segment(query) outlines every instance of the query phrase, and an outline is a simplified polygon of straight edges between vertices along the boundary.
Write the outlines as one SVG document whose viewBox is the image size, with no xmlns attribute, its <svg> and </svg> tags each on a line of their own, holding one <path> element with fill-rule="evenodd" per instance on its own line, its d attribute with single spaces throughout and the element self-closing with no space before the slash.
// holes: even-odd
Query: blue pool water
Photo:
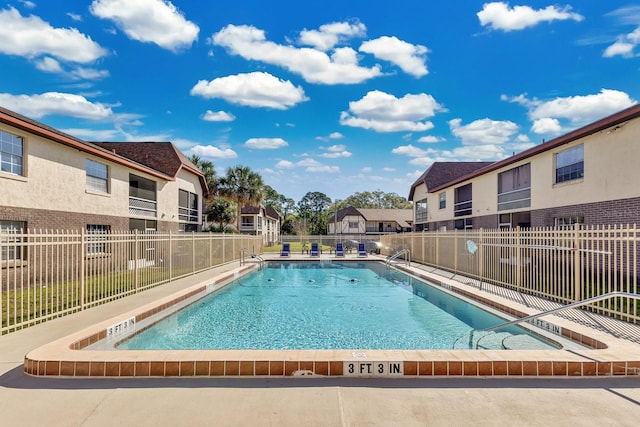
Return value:
<svg viewBox="0 0 640 427">
<path fill-rule="evenodd" d="M 395 349 L 450 349 L 458 337 L 469 335 L 471 330 L 485 328 L 503 323 L 503 319 L 408 275 L 377 262 L 314 263 L 270 262 L 261 269 L 241 278 L 228 286 L 167 317 L 119 344 L 118 349 Z M 500 333 L 523 334 L 525 329 L 512 327 Z M 530 337 L 538 346 L 542 342 Z"/>
</svg>

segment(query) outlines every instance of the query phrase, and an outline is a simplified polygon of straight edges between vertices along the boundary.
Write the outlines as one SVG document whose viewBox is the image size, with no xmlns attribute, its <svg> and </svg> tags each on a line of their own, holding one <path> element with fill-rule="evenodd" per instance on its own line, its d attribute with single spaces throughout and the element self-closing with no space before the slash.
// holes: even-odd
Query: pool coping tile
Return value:
<svg viewBox="0 0 640 427">
<path fill-rule="evenodd" d="M 186 288 L 181 291 L 52 342 L 28 353 L 24 359 L 24 372 L 29 375 L 47 377 L 188 377 L 199 376 L 222 377 L 301 377 L 308 376 L 319 377 L 354 376 L 345 370 L 345 363 L 376 363 L 400 368 L 399 378 L 482 376 L 511 377 L 640 376 L 640 345 L 560 317 L 548 317 L 556 324 L 562 327 L 562 335 L 592 347 L 581 350 L 385 350 L 227 350 L 135 351 L 95 350 L 87 347 L 107 338 L 107 331 L 110 326 L 134 317 L 137 323 L 163 310 L 225 286 L 236 277 L 257 267 L 257 265 L 242 266 Z M 406 268 L 409 272 L 447 290 L 523 317 L 533 314 L 533 310 L 491 293 L 491 299 L 481 291 L 466 284 L 421 270 Z M 386 376 L 394 377 L 393 371 L 380 368 Z M 363 370 L 363 376 L 378 376 Z"/>
</svg>

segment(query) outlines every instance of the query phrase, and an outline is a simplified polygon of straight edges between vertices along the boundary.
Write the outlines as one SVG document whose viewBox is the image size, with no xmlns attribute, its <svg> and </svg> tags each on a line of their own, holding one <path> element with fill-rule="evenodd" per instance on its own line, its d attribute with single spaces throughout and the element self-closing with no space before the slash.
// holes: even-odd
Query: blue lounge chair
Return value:
<svg viewBox="0 0 640 427">
<path fill-rule="evenodd" d="M 283 243 L 280 255 L 282 257 L 289 257 L 290 255 L 290 244 L 288 243 Z"/>
<path fill-rule="evenodd" d="M 313 257 L 319 257 L 320 255 L 319 244 L 317 243 L 311 243 L 310 256 Z"/>
<path fill-rule="evenodd" d="M 343 245 L 343 243 L 336 243 L 336 250 L 335 248 L 336 257 L 344 257 L 345 255 Z"/>
<path fill-rule="evenodd" d="M 358 257 L 367 257 L 367 253 L 365 248 L 365 244 L 363 243 L 358 243 Z"/>
</svg>

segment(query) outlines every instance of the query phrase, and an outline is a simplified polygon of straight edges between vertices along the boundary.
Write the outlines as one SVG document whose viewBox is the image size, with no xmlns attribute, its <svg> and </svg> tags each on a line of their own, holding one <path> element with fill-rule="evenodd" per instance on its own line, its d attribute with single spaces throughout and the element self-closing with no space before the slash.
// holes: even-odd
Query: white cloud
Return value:
<svg viewBox="0 0 640 427">
<path fill-rule="evenodd" d="M 406 146 L 400 146 L 391 150 L 393 154 L 403 155 L 411 157 L 421 157 L 426 156 L 429 152 L 426 150 L 421 149 L 410 144 Z"/>
<path fill-rule="evenodd" d="M 347 151 L 346 146 L 342 144 L 337 144 L 339 145 L 334 145 L 327 148 L 327 152 L 320 155 L 320 157 L 327 158 L 349 158 L 352 154 L 351 152 Z"/>
<path fill-rule="evenodd" d="M 512 136 L 518 132 L 518 125 L 510 121 L 496 121 L 488 118 L 477 120 L 467 125 L 461 125 L 462 120 L 458 118 L 448 121 L 453 135 L 461 139 L 464 145 L 474 145 L 474 150 L 485 144 L 502 144 L 508 141 Z"/>
<path fill-rule="evenodd" d="M 559 97 L 549 101 L 534 100 L 530 102 L 529 117 L 534 121 L 547 118 L 566 119 L 575 125 L 586 124 L 607 116 L 616 112 L 634 105 L 637 102 L 631 98 L 625 92 L 607 89 L 602 89 L 599 93 L 581 96 Z"/>
<path fill-rule="evenodd" d="M 640 43 L 640 27 L 637 27 L 633 32 L 626 34 L 618 36 L 616 42 L 606 48 L 603 54 L 604 57 L 622 56 L 623 57 L 628 58 L 636 56 L 634 52 L 635 47 Z"/>
<path fill-rule="evenodd" d="M 286 147 L 289 145 L 284 139 L 280 138 L 251 138 L 246 141 L 244 145 L 248 148 L 256 149 L 260 150 L 271 149 L 276 149 Z"/>
<path fill-rule="evenodd" d="M 423 94 L 408 94 L 401 98 L 376 90 L 368 92 L 362 99 L 348 103 L 351 114 L 345 112 L 341 113 L 340 121 L 342 125 L 374 130 L 378 132 L 419 131 L 426 131 L 434 127 L 431 122 L 422 120 L 434 116 L 437 111 L 446 111 L 431 95 Z"/>
<path fill-rule="evenodd" d="M 224 111 L 220 111 L 214 112 L 208 109 L 202 117 L 203 120 L 213 122 L 230 122 L 235 120 L 237 118 L 232 114 Z"/>
<path fill-rule="evenodd" d="M 224 99 L 228 102 L 235 104 L 253 107 L 264 107 L 284 110 L 308 99 L 300 86 L 296 87 L 289 81 L 284 81 L 266 72 L 254 72 L 246 74 L 240 74 L 217 78 L 211 81 L 201 80 L 191 89 L 190 95 L 197 95 L 207 98 L 219 98 Z"/>
<path fill-rule="evenodd" d="M 331 139 L 341 139 L 345 137 L 339 132 L 334 132 L 329 135 L 330 140 Z"/>
<path fill-rule="evenodd" d="M 36 119 L 50 115 L 60 115 L 93 120 L 100 120 L 114 117 L 111 108 L 101 103 L 94 103 L 79 95 L 55 92 L 48 92 L 34 95 L 15 95 L 4 93 L 0 93 L 0 105 L 29 117 Z"/>
<path fill-rule="evenodd" d="M 68 16 L 74 21 L 78 21 L 76 22 L 82 21 L 82 17 L 81 15 L 70 12 L 68 12 L 67 15 Z"/>
<path fill-rule="evenodd" d="M 10 8 L 0 11 L 0 53 L 20 56 L 33 59 L 43 56 L 53 57 L 58 60 L 79 63 L 90 63 L 107 54 L 106 50 L 88 36 L 81 33 L 76 28 L 55 28 L 37 16 L 23 17 L 15 8 Z"/>
<path fill-rule="evenodd" d="M 347 22 L 335 22 L 333 23 L 321 25 L 318 30 L 304 30 L 300 32 L 299 42 L 302 44 L 312 46 L 317 49 L 322 51 L 326 51 L 330 50 L 345 39 L 355 37 L 362 37 L 366 35 L 366 26 L 358 22 L 351 23 Z"/>
<path fill-rule="evenodd" d="M 130 38 L 142 42 L 152 42 L 165 49 L 173 51 L 190 47 L 198 37 L 199 27 L 195 24 L 185 19 L 182 13 L 168 0 L 94 0 L 90 7 L 91 13 L 99 18 L 111 20 Z"/>
<path fill-rule="evenodd" d="M 541 118 L 534 121 L 531 129 L 534 133 L 539 134 L 558 134 L 562 132 L 562 127 L 558 119 L 546 117 L 547 118 Z"/>
<path fill-rule="evenodd" d="M 336 173 L 340 172 L 340 168 L 336 166 L 332 166 L 321 163 L 314 159 L 310 158 L 307 158 L 294 163 L 290 161 L 285 160 L 281 160 L 274 166 L 278 169 L 285 169 L 304 168 L 305 172 L 318 173 Z"/>
<path fill-rule="evenodd" d="M 493 2 L 489 3 L 485 3 L 482 10 L 477 15 L 482 26 L 488 26 L 494 29 L 506 31 L 521 30 L 528 27 L 532 27 L 542 22 L 549 22 L 557 20 L 573 20 L 579 22 L 585 18 L 582 15 L 572 12 L 570 6 L 561 7 L 557 6 L 547 6 L 546 8 L 535 10 L 529 6 L 515 6 L 511 9 L 508 3 L 502 2 Z"/>
<path fill-rule="evenodd" d="M 65 133 L 69 134 L 81 139 L 89 141 L 103 141 L 116 140 L 120 137 L 121 133 L 116 129 L 97 130 L 93 129 L 69 128 L 67 129 L 60 129 Z"/>
<path fill-rule="evenodd" d="M 373 172 L 373 168 L 371 167 L 364 167 L 362 168 L 361 168 L 360 172 L 365 174 L 369 174 L 369 173 Z"/>
<path fill-rule="evenodd" d="M 60 73 L 64 71 L 58 61 L 50 57 L 45 57 L 40 60 L 35 61 L 36 68 L 42 71 L 56 73 Z"/>
<path fill-rule="evenodd" d="M 356 84 L 382 75 L 379 65 L 370 68 L 358 66 L 356 52 L 349 48 L 336 49 L 331 57 L 322 51 L 311 48 L 299 48 L 294 46 L 278 44 L 267 40 L 264 31 L 252 26 L 240 25 L 242 26 L 228 25 L 210 38 L 211 42 L 216 45 L 225 47 L 229 53 L 240 56 L 248 60 L 260 61 L 285 68 L 291 72 L 301 75 L 308 82 L 323 84 Z"/>
<path fill-rule="evenodd" d="M 429 135 L 428 136 L 424 136 L 419 138 L 416 142 L 425 143 L 436 143 L 445 141 L 445 138 Z"/>
<path fill-rule="evenodd" d="M 293 162 L 285 160 L 281 160 L 275 165 L 276 169 L 292 169 L 296 167 L 296 166 Z"/>
<path fill-rule="evenodd" d="M 19 4 L 20 3 L 25 7 L 29 9 L 32 9 L 36 7 L 36 5 L 34 2 L 26 0 L 19 0 Z"/>
<path fill-rule="evenodd" d="M 428 49 L 424 46 L 411 44 L 394 37 L 384 36 L 377 39 L 364 42 L 359 49 L 362 52 L 373 54 L 376 58 L 388 61 L 398 66 L 405 72 L 416 77 L 421 77 L 429 73 L 425 64 Z"/>
<path fill-rule="evenodd" d="M 229 148 L 221 148 L 209 145 L 195 145 L 188 151 L 190 155 L 195 154 L 202 157 L 220 159 L 232 159 L 238 157 L 236 152 Z"/>
<path fill-rule="evenodd" d="M 74 67 L 69 70 L 65 70 L 60 62 L 53 58 L 49 57 L 45 57 L 35 61 L 35 65 L 38 70 L 45 72 L 60 74 L 65 76 L 73 80 L 97 80 L 105 78 L 109 76 L 109 72 L 106 70 L 100 70 L 92 68 L 82 67 Z"/>
</svg>

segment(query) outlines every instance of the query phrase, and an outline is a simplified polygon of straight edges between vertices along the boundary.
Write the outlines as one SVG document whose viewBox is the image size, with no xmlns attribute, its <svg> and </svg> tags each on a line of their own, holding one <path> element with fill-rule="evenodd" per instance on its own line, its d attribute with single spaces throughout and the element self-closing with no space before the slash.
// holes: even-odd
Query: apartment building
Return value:
<svg viewBox="0 0 640 427">
<path fill-rule="evenodd" d="M 269 206 L 246 206 L 241 209 L 241 216 L 240 233 L 249 235 L 262 236 L 264 244 L 270 246 L 274 244 L 280 240 L 280 231 L 282 219 L 277 210 Z"/>
<path fill-rule="evenodd" d="M 595 225 L 640 223 L 640 169 L 637 165 L 640 157 L 640 104 L 629 108 L 500 161 L 492 163 L 434 163 L 411 187 L 408 200 L 413 201 L 414 230 L 468 229 L 514 227 L 568 226 L 577 223 Z"/>
<path fill-rule="evenodd" d="M 145 142 L 93 143 L 82 140 L 4 108 L 0 107 L 0 229 L 5 230 L 86 230 L 90 232 L 100 232 L 134 230 L 167 232 L 172 231 L 200 231 L 202 223 L 202 202 L 208 191 L 204 175 L 171 142 Z"/>
<path fill-rule="evenodd" d="M 372 209 L 356 208 L 351 206 L 340 210 L 328 217 L 328 235 L 343 235 L 366 234 L 375 235 L 411 231 L 412 213 L 411 209 Z"/>
</svg>

